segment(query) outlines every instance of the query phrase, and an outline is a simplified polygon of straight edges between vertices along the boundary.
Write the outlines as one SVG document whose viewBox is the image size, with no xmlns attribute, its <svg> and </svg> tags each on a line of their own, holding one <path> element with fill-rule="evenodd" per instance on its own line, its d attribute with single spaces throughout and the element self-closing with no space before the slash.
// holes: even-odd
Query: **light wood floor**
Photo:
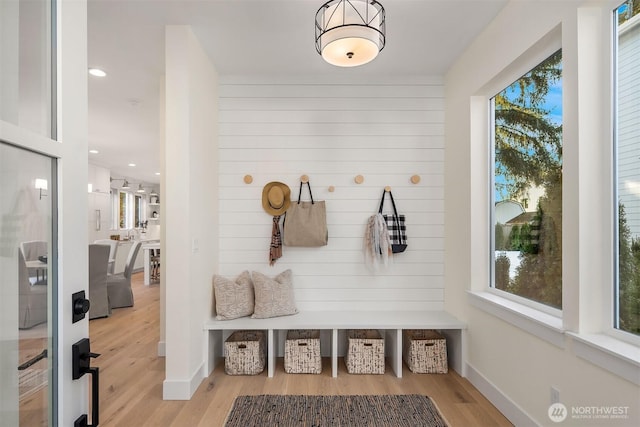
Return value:
<svg viewBox="0 0 640 427">
<path fill-rule="evenodd" d="M 133 276 L 135 307 L 114 310 L 110 318 L 92 320 L 89 325 L 92 352 L 102 353 L 100 357 L 92 361 L 92 365 L 100 367 L 100 423 L 101 427 L 152 426 L 222 426 L 235 397 L 239 395 L 250 394 L 419 394 L 431 396 L 452 426 L 510 426 L 510 422 L 466 380 L 451 370 L 445 375 L 413 374 L 405 366 L 402 379 L 396 378 L 388 366 L 384 375 L 348 375 L 341 360 L 337 379 L 331 377 L 330 359 L 324 360 L 323 373 L 319 375 L 288 374 L 284 372 L 282 359 L 279 358 L 274 378 L 268 378 L 265 373 L 255 376 L 227 376 L 223 365 L 217 366 L 212 375 L 202 383 L 190 401 L 162 401 L 162 383 L 164 379 L 164 358 L 157 357 L 157 345 L 159 338 L 159 285 L 143 286 L 142 272 Z"/>
</svg>

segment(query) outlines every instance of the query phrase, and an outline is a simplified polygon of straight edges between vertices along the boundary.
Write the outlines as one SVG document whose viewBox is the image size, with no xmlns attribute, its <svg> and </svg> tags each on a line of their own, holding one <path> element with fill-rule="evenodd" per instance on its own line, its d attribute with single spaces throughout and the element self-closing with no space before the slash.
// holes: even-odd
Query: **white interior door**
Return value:
<svg viewBox="0 0 640 427">
<path fill-rule="evenodd" d="M 0 144 L 0 315 L 0 425 L 10 427 L 21 425 L 73 426 L 76 420 L 89 412 L 88 375 L 76 380 L 72 376 L 72 345 L 88 336 L 88 318 L 75 323 L 72 319 L 72 293 L 88 289 L 87 182 L 87 0 L 56 0 L 8 1 L 0 0 Z M 36 256 L 21 274 L 20 244 L 32 240 L 46 242 L 46 261 Z M 26 276 L 24 291 L 45 291 L 46 306 L 34 302 L 27 317 L 18 282 Z M 32 379 L 35 386 L 28 397 L 19 390 L 26 379 Z M 28 372 L 28 376 L 17 371 L 20 364 Z M 46 313 L 46 321 L 42 321 L 42 308 Z M 38 358 L 46 348 L 46 357 Z"/>
</svg>

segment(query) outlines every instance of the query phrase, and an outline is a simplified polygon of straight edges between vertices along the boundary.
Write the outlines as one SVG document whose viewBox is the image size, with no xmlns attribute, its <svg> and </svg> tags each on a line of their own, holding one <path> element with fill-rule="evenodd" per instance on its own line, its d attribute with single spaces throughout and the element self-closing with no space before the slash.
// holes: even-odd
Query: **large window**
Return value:
<svg viewBox="0 0 640 427">
<path fill-rule="evenodd" d="M 618 267 L 617 272 L 614 323 L 615 328 L 640 336 L 640 106 L 640 0 L 626 2 L 616 10 L 616 37 L 617 41 L 616 58 L 616 147 L 617 169 L 617 202 L 615 208 L 618 215 L 617 228 L 618 244 L 617 263 Z"/>
<path fill-rule="evenodd" d="M 559 50 L 507 87 L 491 99 L 493 146 L 493 192 L 492 284 L 497 289 L 557 309 L 562 309 L 562 52 Z"/>
</svg>

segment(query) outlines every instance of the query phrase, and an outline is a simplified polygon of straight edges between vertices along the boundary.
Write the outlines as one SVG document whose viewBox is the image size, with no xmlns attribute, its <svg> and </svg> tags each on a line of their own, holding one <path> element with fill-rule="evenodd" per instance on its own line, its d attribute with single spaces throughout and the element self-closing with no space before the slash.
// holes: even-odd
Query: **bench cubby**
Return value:
<svg viewBox="0 0 640 427">
<path fill-rule="evenodd" d="M 261 319 L 254 319 L 247 317 L 230 320 L 221 320 L 211 319 L 205 322 L 204 330 L 208 332 L 207 337 L 208 356 L 205 368 L 207 374 L 211 373 L 213 369 L 221 360 L 224 340 L 235 330 L 265 330 L 267 338 L 267 377 L 274 377 L 276 359 L 283 351 L 287 331 L 291 329 L 311 329 L 320 330 L 322 355 L 331 357 L 332 377 L 338 377 L 338 358 L 344 356 L 345 345 L 342 341 L 347 329 L 378 329 L 385 340 L 385 346 L 387 361 L 397 378 L 402 378 L 403 354 L 403 329 L 436 329 L 447 338 L 449 366 L 465 377 L 463 358 L 466 345 L 466 324 L 446 311 L 304 311 L 295 315 Z"/>
</svg>

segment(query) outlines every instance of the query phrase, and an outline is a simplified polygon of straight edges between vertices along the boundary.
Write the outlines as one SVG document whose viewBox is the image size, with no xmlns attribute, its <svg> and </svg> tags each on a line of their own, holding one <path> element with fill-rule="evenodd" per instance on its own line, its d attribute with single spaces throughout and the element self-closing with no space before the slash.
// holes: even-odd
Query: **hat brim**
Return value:
<svg viewBox="0 0 640 427">
<path fill-rule="evenodd" d="M 269 214 L 274 216 L 284 214 L 289 207 L 291 202 L 290 197 L 290 188 L 285 184 L 281 182 L 274 181 L 266 184 L 263 189 L 262 194 L 262 201 L 263 209 Z M 284 198 L 282 206 L 278 208 L 274 208 L 269 202 L 268 196 L 270 189 L 275 186 L 280 187 L 283 193 Z"/>
</svg>

